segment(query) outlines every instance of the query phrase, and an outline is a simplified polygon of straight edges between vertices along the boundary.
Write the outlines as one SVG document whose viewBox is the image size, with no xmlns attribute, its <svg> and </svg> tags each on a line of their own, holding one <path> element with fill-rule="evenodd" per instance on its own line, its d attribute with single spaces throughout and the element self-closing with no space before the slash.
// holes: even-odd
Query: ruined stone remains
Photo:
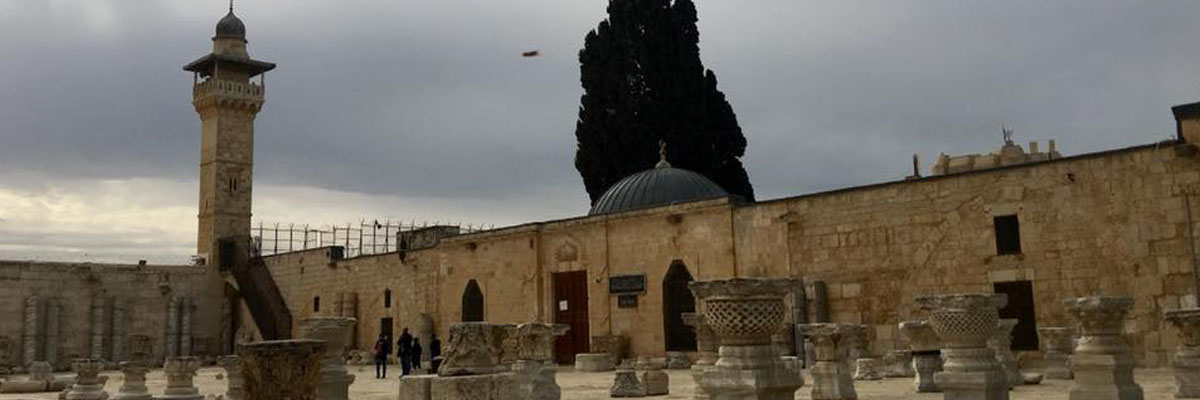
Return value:
<svg viewBox="0 0 1200 400">
<path fill-rule="evenodd" d="M 465 322 L 453 324 L 450 328 L 450 336 L 443 362 L 438 371 L 438 376 L 479 375 L 505 372 L 509 369 L 502 364 L 502 348 L 507 336 L 508 330 L 513 325 L 504 325 L 479 322 Z"/>
<path fill-rule="evenodd" d="M 519 360 L 511 366 L 517 381 L 518 393 L 521 399 L 542 400 L 557 400 L 561 398 L 561 389 L 557 383 L 556 376 L 557 366 L 554 362 L 554 342 L 556 338 L 566 333 L 570 327 L 560 324 L 524 323 L 516 327 L 518 347 L 517 353 Z"/>
<path fill-rule="evenodd" d="M 1172 323 L 1178 331 L 1181 342 L 1173 356 L 1172 364 L 1177 384 L 1175 398 L 1200 398 L 1200 309 L 1192 308 L 1165 312 L 1164 319 Z"/>
<path fill-rule="evenodd" d="M 1068 299 L 1064 301 L 1066 311 L 1080 324 L 1080 339 L 1070 361 L 1075 380 L 1069 391 L 1069 400 L 1141 400 L 1143 396 L 1142 388 L 1134 382 L 1133 370 L 1136 365 L 1127 343 L 1122 335 L 1125 315 L 1133 306 L 1132 298 L 1095 296 Z"/>
<path fill-rule="evenodd" d="M 65 399 L 70 400 L 104 400 L 109 398 L 109 394 L 102 389 L 104 385 L 99 376 L 100 371 L 103 369 L 103 361 L 96 359 L 76 359 L 72 361 L 72 371 L 76 373 L 76 381 L 66 393 Z"/>
<path fill-rule="evenodd" d="M 320 400 L 348 400 L 349 387 L 356 378 L 345 369 L 344 349 L 349 345 L 351 332 L 357 322 L 355 318 L 318 316 L 307 318 L 302 321 L 303 327 L 303 338 L 322 341 L 326 341 L 325 352 L 320 362 L 321 368 L 318 391 Z"/>
<path fill-rule="evenodd" d="M 816 324 L 803 324 L 798 327 L 804 335 L 811 340 L 813 344 L 815 364 L 811 368 L 813 387 L 811 393 L 813 400 L 856 399 L 857 395 L 853 385 L 852 373 L 844 359 L 848 354 L 845 344 L 846 335 L 849 331 L 848 325 L 835 323 L 820 323 Z"/>
<path fill-rule="evenodd" d="M 703 370 L 699 386 L 713 399 L 720 400 L 731 399 L 790 400 L 803 384 L 803 377 L 782 360 L 777 348 L 771 343 L 771 336 L 778 331 L 784 320 L 783 297 L 793 290 L 799 281 L 794 279 L 735 278 L 726 280 L 698 281 L 689 283 L 689 287 L 699 300 L 704 302 L 704 317 L 710 324 L 719 341 L 718 359 L 713 368 Z"/>
<path fill-rule="evenodd" d="M 892 350 L 881 359 L 880 371 L 882 376 L 886 378 L 899 377 L 912 377 L 916 374 L 913 369 L 913 355 L 911 351 L 907 350 Z"/>
<path fill-rule="evenodd" d="M 636 374 L 638 379 L 642 384 L 645 389 L 646 394 L 650 396 L 669 394 L 669 376 L 664 372 L 661 364 L 650 359 L 649 357 L 641 356 L 635 365 Z"/>
<path fill-rule="evenodd" d="M 595 372 L 610 371 L 615 368 L 615 361 L 612 355 L 608 353 L 580 353 L 575 356 L 575 367 L 576 371 L 585 372 Z"/>
<path fill-rule="evenodd" d="M 1004 294 L 972 293 L 917 297 L 916 301 L 927 316 L 929 323 L 940 338 L 942 343 L 943 371 L 934 374 L 935 383 L 943 390 L 945 400 L 1007 400 L 1009 388 L 1007 376 L 995 358 L 994 352 L 987 346 L 987 341 L 995 332 L 998 322 L 998 308 L 1006 304 L 1008 298 Z"/>
<path fill-rule="evenodd" d="M 149 400 L 153 398 L 146 386 L 146 375 L 150 368 L 148 364 L 137 361 L 127 361 L 119 363 L 123 376 L 123 381 L 117 392 L 113 397 L 114 400 Z"/>
<path fill-rule="evenodd" d="M 993 351 L 997 360 L 1004 370 L 1009 381 L 1009 386 L 1018 386 L 1024 384 L 1024 380 L 1019 370 L 1016 357 L 1011 351 L 1012 339 L 1012 330 L 1019 321 L 1016 319 L 1000 319 L 994 333 L 988 340 L 988 345 Z"/>
<path fill-rule="evenodd" d="M 878 360 L 873 358 L 860 358 L 854 361 L 856 366 L 854 380 L 879 380 L 883 378 L 879 368 Z"/>
<path fill-rule="evenodd" d="M 225 372 L 227 385 L 226 393 L 224 395 L 224 400 L 242 400 L 244 396 L 243 380 L 237 355 L 229 355 L 223 356 L 217 358 L 217 365 L 221 367 Z"/>
<path fill-rule="evenodd" d="M 156 397 L 159 399 L 182 400 L 203 400 L 204 396 L 200 394 L 193 381 L 197 371 L 201 366 L 201 362 L 197 357 L 189 356 L 179 356 L 175 357 L 168 357 L 163 369 L 167 379 L 167 384 L 163 395 Z"/>
<path fill-rule="evenodd" d="M 612 355 L 614 364 L 619 364 L 629 357 L 629 349 L 630 345 L 628 336 L 618 335 L 599 335 L 590 337 L 590 353 L 606 353 Z"/>
<path fill-rule="evenodd" d="M 1073 337 L 1075 330 L 1071 328 L 1061 327 L 1038 327 L 1039 339 L 1043 352 L 1043 374 L 1046 379 L 1067 380 L 1073 379 L 1073 375 L 1068 365 L 1068 361 L 1073 351 Z"/>
<path fill-rule="evenodd" d="M 691 361 L 684 352 L 672 351 L 667 352 L 666 365 L 666 369 L 678 369 L 676 370 L 690 369 L 691 365 Z"/>
<path fill-rule="evenodd" d="M 696 334 L 696 338 L 698 358 L 694 364 L 704 366 L 712 365 L 716 362 L 718 346 L 716 336 L 702 314 L 692 313 L 683 313 L 682 317 L 684 324 L 692 327 Z"/>
<path fill-rule="evenodd" d="M 618 369 L 615 374 L 613 386 L 610 389 L 610 397 L 643 397 L 647 396 L 646 388 L 638 378 L 636 371 L 629 369 Z"/>
<path fill-rule="evenodd" d="M 246 400 L 275 400 L 279 399 L 302 400 L 317 400 L 320 380 L 320 359 L 325 354 L 326 342 L 308 339 L 286 340 L 264 341 L 238 345 L 238 362 L 243 380 L 243 392 Z"/>
</svg>

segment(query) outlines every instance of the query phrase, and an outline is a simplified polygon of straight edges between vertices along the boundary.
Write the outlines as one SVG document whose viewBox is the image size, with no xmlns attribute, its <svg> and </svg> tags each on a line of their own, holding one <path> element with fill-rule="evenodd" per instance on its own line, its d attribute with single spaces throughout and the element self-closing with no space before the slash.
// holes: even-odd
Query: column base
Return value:
<svg viewBox="0 0 1200 400">
<path fill-rule="evenodd" d="M 915 391 L 919 393 L 924 393 L 941 392 L 941 388 L 934 382 L 934 375 L 943 370 L 942 366 L 943 362 L 938 351 L 928 352 L 914 353 L 913 358 L 913 369 L 915 370 L 914 385 Z"/>
<path fill-rule="evenodd" d="M 323 400 L 348 400 L 348 388 L 355 380 L 356 376 L 348 374 L 343 371 L 327 375 L 322 374 L 317 389 L 319 398 Z"/>
<path fill-rule="evenodd" d="M 534 400 L 559 400 L 561 396 L 561 388 L 556 382 L 556 365 L 550 361 L 519 360 L 511 367 L 516 379 L 520 398 Z"/>
<path fill-rule="evenodd" d="M 430 400 L 504 400 L 517 398 L 517 387 L 513 373 L 499 373 L 496 374 L 436 377 L 430 381 Z"/>
<path fill-rule="evenodd" d="M 1008 400 L 1010 387 L 1006 374 L 998 368 L 994 371 L 978 372 L 939 372 L 934 374 L 934 383 L 943 390 L 944 400 Z"/>
<path fill-rule="evenodd" d="M 721 346 L 719 350 L 720 357 L 714 367 L 703 371 L 700 383 L 701 388 L 714 400 L 793 400 L 796 390 L 803 386 L 803 377 L 798 369 L 789 367 L 799 363 L 785 363 L 771 344 L 756 346 Z"/>
<path fill-rule="evenodd" d="M 1083 354 L 1077 353 L 1070 358 L 1075 380 L 1069 391 L 1069 400 L 1142 400 L 1144 397 L 1142 388 L 1134 382 L 1133 375 L 1134 361 L 1128 353 L 1115 355 Z"/>
<path fill-rule="evenodd" d="M 435 375 L 407 375 L 400 378 L 399 393 L 399 400 L 431 400 L 431 381 L 438 376 Z"/>
<path fill-rule="evenodd" d="M 813 400 L 840 400 L 857 399 L 857 395 L 855 390 L 850 372 L 844 363 L 836 361 L 818 361 L 811 369 L 813 384 L 811 395 Z"/>
<path fill-rule="evenodd" d="M 1043 374 L 1046 379 L 1065 380 L 1073 380 L 1073 375 L 1068 364 L 1069 355 L 1060 353 L 1046 353 L 1043 357 L 1043 361 L 1044 365 Z"/>
</svg>

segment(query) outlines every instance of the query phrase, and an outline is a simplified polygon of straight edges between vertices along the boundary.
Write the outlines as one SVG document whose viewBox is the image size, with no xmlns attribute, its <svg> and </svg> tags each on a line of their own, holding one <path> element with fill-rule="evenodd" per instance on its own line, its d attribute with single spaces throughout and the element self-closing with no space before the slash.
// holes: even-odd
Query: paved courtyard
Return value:
<svg viewBox="0 0 1200 400">
<path fill-rule="evenodd" d="M 563 399 L 608 399 L 608 388 L 612 385 L 613 373 L 577 373 L 567 368 L 558 374 L 558 382 L 563 388 Z M 918 394 L 911 391 L 912 380 L 899 378 L 876 381 L 857 381 L 855 386 L 861 400 L 942 399 L 941 394 Z M 349 366 L 350 370 L 358 376 L 357 380 L 351 387 L 351 398 L 355 400 L 372 400 L 397 399 L 398 384 L 395 375 L 386 380 L 374 379 L 373 367 L 364 366 Z M 1147 400 L 1172 400 L 1173 378 L 1167 369 L 1137 370 L 1137 380 L 1144 388 Z M 1012 393 L 1012 400 L 1038 400 L 1065 399 L 1069 381 L 1046 381 L 1040 385 L 1018 387 Z M 688 371 L 668 371 L 670 378 L 671 395 L 652 397 L 658 399 L 690 399 L 695 386 Z M 221 368 L 207 367 L 200 370 L 195 381 L 203 394 L 221 394 L 226 383 L 218 378 Z M 161 394 L 165 384 L 165 377 L 161 369 L 148 373 L 148 386 L 152 394 Z M 36 394 L 0 394 L 0 400 L 33 399 L 57 399 L 58 393 L 40 393 Z M 121 383 L 121 374 L 116 371 L 108 371 L 103 374 L 110 377 L 105 387 L 110 394 L 115 394 Z M 798 391 L 796 399 L 810 399 L 811 379 L 805 375 L 806 386 Z M 388 372 L 399 371 L 393 366 Z"/>
</svg>

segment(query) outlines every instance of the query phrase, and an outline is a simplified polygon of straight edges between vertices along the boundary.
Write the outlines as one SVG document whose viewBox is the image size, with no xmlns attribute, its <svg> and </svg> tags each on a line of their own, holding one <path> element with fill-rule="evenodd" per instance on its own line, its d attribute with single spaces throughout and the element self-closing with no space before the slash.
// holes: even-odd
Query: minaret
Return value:
<svg viewBox="0 0 1200 400">
<path fill-rule="evenodd" d="M 201 120 L 200 175 L 197 254 L 206 257 L 207 265 L 228 268 L 235 254 L 219 254 L 222 249 L 231 250 L 239 248 L 246 252 L 250 235 L 253 154 L 253 122 L 264 102 L 265 77 L 264 73 L 275 68 L 274 64 L 251 59 L 246 51 L 245 25 L 233 14 L 232 2 L 229 11 L 217 24 L 211 53 L 185 65 L 183 69 L 194 73 L 192 103 Z M 258 75 L 258 82 L 251 81 Z"/>
</svg>

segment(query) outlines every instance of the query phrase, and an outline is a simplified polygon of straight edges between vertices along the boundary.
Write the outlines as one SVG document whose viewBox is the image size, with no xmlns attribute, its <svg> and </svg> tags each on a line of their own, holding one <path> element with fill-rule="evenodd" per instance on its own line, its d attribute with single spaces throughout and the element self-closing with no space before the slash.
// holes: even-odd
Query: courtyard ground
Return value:
<svg viewBox="0 0 1200 400">
<path fill-rule="evenodd" d="M 608 390 L 612 383 L 614 373 L 579 373 L 565 367 L 558 375 L 558 381 L 563 390 L 563 400 L 609 399 Z M 397 367 L 389 368 L 390 379 L 374 379 L 373 366 L 348 366 L 349 370 L 357 375 L 357 380 L 351 387 L 351 400 L 393 400 L 398 398 Z M 860 400 L 897 400 L 942 399 L 941 393 L 918 394 L 913 392 L 911 378 L 895 378 L 876 381 L 855 381 Z M 1164 400 L 1173 399 L 1172 393 L 1174 382 L 1169 369 L 1138 369 L 1135 377 L 1145 390 L 1146 400 Z M 1018 387 L 1011 392 L 1011 400 L 1065 400 L 1070 382 L 1050 380 L 1038 385 Z M 689 371 L 668 371 L 671 391 L 670 395 L 650 397 L 654 399 L 690 399 L 695 386 Z M 226 381 L 216 378 L 224 371 L 215 367 L 207 367 L 200 370 L 195 380 L 202 394 L 211 395 L 223 393 Z M 148 374 L 148 386 L 152 394 L 161 394 L 166 384 L 163 372 L 159 369 Z M 39 393 L 35 394 L 0 394 L 0 400 L 35 399 L 57 400 L 58 393 Z M 119 371 L 108 371 L 103 374 L 110 377 L 104 389 L 114 395 L 122 380 Z M 806 373 L 804 386 L 797 392 L 796 399 L 810 399 L 811 379 Z M 19 376 L 7 378 L 24 379 Z"/>
</svg>

